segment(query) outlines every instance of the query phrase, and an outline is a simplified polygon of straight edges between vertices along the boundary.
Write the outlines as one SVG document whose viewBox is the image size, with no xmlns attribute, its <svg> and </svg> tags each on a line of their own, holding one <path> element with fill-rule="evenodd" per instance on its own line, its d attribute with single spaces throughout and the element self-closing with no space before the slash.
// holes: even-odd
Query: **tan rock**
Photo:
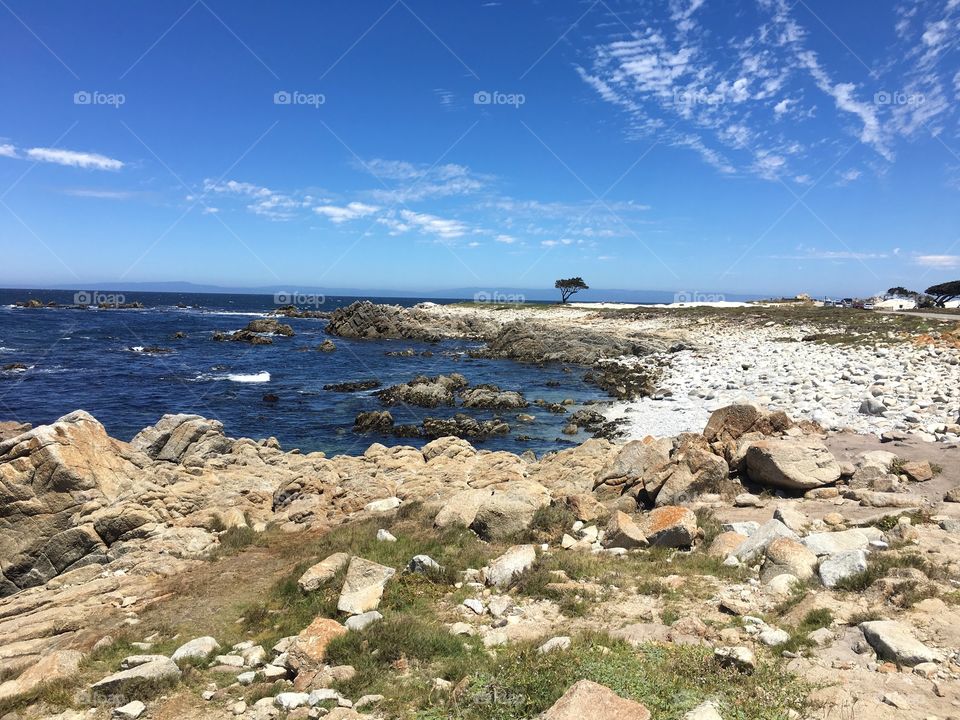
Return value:
<svg viewBox="0 0 960 720">
<path fill-rule="evenodd" d="M 543 716 L 543 720 L 583 720 L 587 717 L 591 720 L 650 720 L 651 714 L 644 705 L 620 697 L 607 687 L 588 680 L 581 680 L 572 686 Z"/>
<path fill-rule="evenodd" d="M 667 506 L 655 509 L 642 517 L 639 526 L 641 531 L 651 545 L 680 548 L 685 547 L 690 547 L 696 539 L 698 528 L 696 516 L 689 508 L 674 506 Z"/>
<path fill-rule="evenodd" d="M 350 562 L 351 556 L 347 553 L 334 553 L 305 571 L 298 581 L 299 588 L 305 592 L 313 592 L 329 581 L 345 566 Z"/>
<path fill-rule="evenodd" d="M 715 557 L 725 558 L 735 552 L 748 538 L 748 536 L 732 531 L 723 532 L 716 536 L 707 551 L 708 555 Z"/>
<path fill-rule="evenodd" d="M 339 611 L 354 615 L 358 615 L 372 610 L 376 610 L 379 605 L 386 584 L 397 570 L 354 556 L 350 561 L 343 587 L 337 606 Z"/>
<path fill-rule="evenodd" d="M 769 487 L 806 491 L 835 483 L 840 477 L 841 471 L 838 463 L 821 440 L 814 438 L 788 438 L 763 440 L 753 443 L 747 451 L 745 460 L 748 476 L 755 483 Z"/>
<path fill-rule="evenodd" d="M 786 574 L 792 575 L 802 580 L 808 580 L 815 575 L 818 562 L 817 556 L 806 547 L 798 541 L 787 537 L 777 537 L 766 547 L 766 557 L 761 572 L 761 579 L 765 582 L 779 575 Z"/>
<path fill-rule="evenodd" d="M 18 697 L 28 694 L 43 684 L 69 678 L 76 674 L 83 656 L 81 652 L 73 650 L 59 650 L 45 656 L 27 669 L 18 678 L 0 683 L 0 701 Z"/>
<path fill-rule="evenodd" d="M 288 651 L 291 664 L 295 670 L 318 666 L 325 660 L 327 647 L 332 640 L 348 633 L 347 629 L 337 621 L 327 618 L 317 617 L 310 625 L 299 633 L 292 643 Z"/>
<path fill-rule="evenodd" d="M 607 547 L 619 547 L 627 549 L 645 547 L 649 544 L 647 539 L 643 532 L 630 516 L 620 511 L 614 511 L 607 526 L 603 544 Z"/>
</svg>

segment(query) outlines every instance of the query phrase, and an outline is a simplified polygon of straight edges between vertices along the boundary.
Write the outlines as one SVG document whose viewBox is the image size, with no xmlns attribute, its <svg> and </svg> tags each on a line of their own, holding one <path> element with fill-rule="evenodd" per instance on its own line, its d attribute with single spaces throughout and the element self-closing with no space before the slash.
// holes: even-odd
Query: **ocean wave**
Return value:
<svg viewBox="0 0 960 720">
<path fill-rule="evenodd" d="M 270 372 L 264 371 L 246 374 L 242 373 L 208 374 L 199 374 L 193 382 L 218 381 L 228 381 L 240 383 L 265 383 L 271 380 Z"/>
</svg>

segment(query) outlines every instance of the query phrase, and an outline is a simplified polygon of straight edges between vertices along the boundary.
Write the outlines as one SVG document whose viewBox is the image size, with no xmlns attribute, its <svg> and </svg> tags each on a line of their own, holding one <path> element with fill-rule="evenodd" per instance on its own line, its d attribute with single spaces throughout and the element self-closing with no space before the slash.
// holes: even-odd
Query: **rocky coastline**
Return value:
<svg viewBox="0 0 960 720">
<path fill-rule="evenodd" d="M 219 422 L 196 415 L 167 415 L 126 442 L 112 438 L 94 417 L 80 409 L 48 425 L 0 424 L 0 717 L 22 720 L 101 718 L 309 718 L 490 717 L 491 697 L 503 718 L 751 718 L 948 717 L 960 701 L 960 465 L 956 330 L 868 330 L 853 343 L 822 344 L 805 336 L 835 336 L 821 325 L 703 316 L 682 318 L 550 308 L 535 311 L 428 305 L 407 309 L 361 303 L 331 314 L 328 332 L 339 337 L 418 339 L 469 338 L 485 344 L 477 353 L 599 374 L 617 405 L 570 408 L 568 428 L 609 435 L 611 415 L 634 432 L 645 426 L 631 415 L 680 404 L 684 395 L 701 410 L 677 433 L 665 422 L 638 437 L 593 439 L 542 455 L 481 450 L 469 440 L 522 428 L 531 404 L 565 415 L 569 407 L 487 384 L 471 385 L 463 375 L 420 376 L 386 388 L 371 380 L 330 384 L 331 392 L 375 391 L 383 408 L 357 417 L 357 432 L 428 441 L 421 447 L 372 443 L 360 456 L 284 450 L 276 439 L 230 438 Z M 489 411 L 494 417 L 427 417 L 418 425 L 396 424 L 389 409 L 404 405 Z M 264 318 L 227 340 L 288 336 L 277 318 Z M 761 402 L 726 401 L 749 391 Z"/>
<path fill-rule="evenodd" d="M 335 537 L 360 523 L 381 525 L 373 544 L 394 542 L 410 522 L 436 533 L 461 528 L 494 553 L 485 566 L 430 581 L 476 593 L 463 600 L 438 599 L 449 629 L 499 651 L 530 638 L 549 640 L 565 653 L 576 627 L 595 627 L 643 648 L 650 643 L 673 647 L 690 631 L 715 658 L 719 673 L 732 662 L 746 673 L 765 657 L 782 658 L 811 680 L 842 673 L 839 706 L 888 707 L 898 673 L 896 701 L 926 714 L 960 689 L 960 665 L 955 665 L 960 613 L 948 600 L 959 556 L 960 507 L 958 449 L 918 440 L 866 445 L 861 435 L 827 435 L 817 424 L 751 405 L 733 405 L 715 411 L 702 432 L 619 444 L 597 439 L 543 457 L 477 450 L 463 439 L 444 436 L 419 449 L 375 444 L 357 457 L 285 452 L 275 440 L 230 439 L 219 423 L 197 416 L 166 416 L 127 443 L 109 437 L 96 419 L 79 410 L 48 426 L 0 425 L 0 475 L 4 492 L 0 530 L 3 557 L 0 608 L 0 699 L 37 718 L 36 690 L 54 679 L 71 685 L 99 713 L 97 698 L 110 694 L 160 710 L 171 692 L 191 704 L 190 717 L 266 717 L 333 699 L 359 716 L 385 717 L 373 701 L 349 695 L 318 648 L 341 633 L 364 632 L 369 623 L 389 622 L 379 597 L 417 571 L 361 559 L 327 559 L 301 578 L 299 594 L 343 582 L 338 606 L 272 652 L 238 640 L 231 650 L 220 650 L 225 639 L 172 637 L 172 656 L 147 653 L 144 662 L 129 655 L 107 676 L 76 683 L 111 637 L 137 635 L 143 618 L 179 597 L 171 582 L 212 564 L 241 536 L 254 554 L 258 538 Z M 733 574 L 711 577 L 705 594 L 674 591 L 675 606 L 691 616 L 716 617 L 718 629 L 666 619 L 662 594 L 623 576 L 589 602 L 589 624 L 550 609 L 569 591 L 582 598 L 593 579 L 559 579 L 543 599 L 529 598 L 523 580 L 541 564 L 579 557 L 605 562 L 650 562 L 663 551 L 677 553 L 675 562 L 717 562 Z M 798 612 L 830 607 L 833 620 L 797 651 L 785 652 Z M 208 694 L 182 686 L 187 640 L 199 648 L 191 671 L 227 679 Z M 276 689 L 236 714 L 233 709 L 251 682 Z M 925 564 L 900 572 L 915 551 L 927 552 Z M 411 568 L 430 568 L 433 558 L 408 557 Z M 897 604 L 907 589 L 919 598 L 906 608 Z M 163 696 L 141 689 L 160 679 Z M 284 648 L 307 643 L 299 660 Z M 280 564 L 295 568 L 303 560 L 295 553 Z"/>
</svg>

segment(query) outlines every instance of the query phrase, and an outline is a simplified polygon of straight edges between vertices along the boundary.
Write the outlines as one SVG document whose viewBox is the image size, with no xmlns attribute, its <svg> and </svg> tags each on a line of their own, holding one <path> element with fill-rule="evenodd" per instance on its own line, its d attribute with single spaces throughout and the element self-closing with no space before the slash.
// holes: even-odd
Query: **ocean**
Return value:
<svg viewBox="0 0 960 720">
<path fill-rule="evenodd" d="M 99 420 L 111 435 L 126 441 L 167 413 L 194 413 L 221 421 L 231 437 L 276 437 L 284 448 L 339 454 L 359 454 L 372 443 L 422 445 L 425 441 L 374 434 L 360 436 L 351 430 L 357 413 L 384 408 L 372 392 L 342 393 L 323 390 L 326 384 L 375 379 L 384 387 L 406 382 L 418 375 L 461 373 L 473 385 L 489 383 L 553 403 L 571 398 L 577 406 L 607 397 L 583 380 L 584 369 L 559 365 L 537 366 L 506 360 L 474 359 L 467 355 L 477 342 L 450 340 L 432 344 L 398 340 L 352 340 L 326 335 L 324 319 L 279 319 L 294 328 L 294 338 L 275 337 L 272 346 L 216 341 L 213 333 L 234 331 L 278 307 L 273 295 L 126 292 L 123 301 L 142 303 L 143 309 L 18 308 L 14 303 L 34 299 L 66 305 L 76 302 L 73 291 L 0 290 L 0 367 L 15 366 L 0 371 L 0 419 L 44 424 L 76 409 L 86 410 Z M 535 423 L 517 423 L 514 411 L 499 414 L 511 427 L 511 434 L 474 443 L 481 449 L 546 452 L 581 442 L 588 436 L 561 434 L 568 416 L 554 414 L 533 405 L 522 411 L 536 417 Z M 494 417 L 495 412 L 457 408 L 425 408 L 389 407 L 397 424 L 418 424 L 425 416 L 446 417 L 462 411 L 480 420 Z M 348 297 L 292 298 L 302 304 L 317 301 L 316 309 L 331 311 L 362 298 Z M 412 306 L 424 299 L 370 297 L 370 301 Z M 314 348 L 329 337 L 338 349 L 327 354 Z M 401 357 L 386 353 L 412 349 L 413 356 Z M 163 353 L 143 352 L 152 346 L 170 350 Z M 429 299 L 437 304 L 457 301 Z"/>
</svg>

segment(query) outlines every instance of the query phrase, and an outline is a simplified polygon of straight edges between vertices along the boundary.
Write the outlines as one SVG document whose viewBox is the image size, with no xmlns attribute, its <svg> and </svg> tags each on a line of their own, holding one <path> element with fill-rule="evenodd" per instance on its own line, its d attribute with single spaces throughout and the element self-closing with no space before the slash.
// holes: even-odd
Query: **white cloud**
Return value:
<svg viewBox="0 0 960 720">
<path fill-rule="evenodd" d="M 118 170 L 124 167 L 124 163 L 120 161 L 100 154 L 52 148 L 33 148 L 26 150 L 27 157 L 36 161 L 52 163 L 70 167 L 75 167 L 87 169 L 110 170 Z"/>
<path fill-rule="evenodd" d="M 65 194 L 76 197 L 99 199 L 127 199 L 133 197 L 135 193 L 128 191 L 119 191 L 99 189 L 78 188 L 65 190 Z"/>
<path fill-rule="evenodd" d="M 819 260 L 832 261 L 855 260 L 859 261 L 870 260 L 885 259 L 890 256 L 886 253 L 869 253 L 850 251 L 819 251 L 815 249 L 811 249 L 802 254 L 792 255 L 778 255 L 772 256 L 773 259 L 784 260 Z"/>
<path fill-rule="evenodd" d="M 559 245 L 559 241 L 555 240 L 545 240 L 541 242 L 542 246 L 550 248 L 551 247 L 555 247 Z"/>
<path fill-rule="evenodd" d="M 327 217 L 334 223 L 341 223 L 368 216 L 379 211 L 378 207 L 369 205 L 359 202 L 352 202 L 343 207 L 329 205 L 320 206 L 314 208 L 314 212 Z"/>
<path fill-rule="evenodd" d="M 491 177 L 474 173 L 468 167 L 451 163 L 432 166 L 415 164 L 408 162 L 375 158 L 357 164 L 388 187 L 384 189 L 377 189 L 372 193 L 380 202 L 401 204 L 432 198 L 469 195 L 481 191 L 489 184 Z"/>
<path fill-rule="evenodd" d="M 862 175 L 862 171 L 858 169 L 851 169 L 840 173 L 841 183 L 846 184 L 853 182 L 859 179 Z"/>
<path fill-rule="evenodd" d="M 509 235 L 503 234 L 499 234 L 495 239 L 495 241 L 500 243 L 507 244 L 513 244 L 517 242 L 516 238 Z"/>
<path fill-rule="evenodd" d="M 15 147 L 11 144 L 0 144 L 0 157 L 5 157 L 14 158 L 18 157 Z"/>
<path fill-rule="evenodd" d="M 950 269 L 960 267 L 960 255 L 922 255 L 916 257 L 914 260 L 916 264 L 926 267 L 938 269 Z"/>
<path fill-rule="evenodd" d="M 216 182 L 208 179 L 204 181 L 204 190 L 206 194 L 213 193 L 248 197 L 252 201 L 246 206 L 249 211 L 266 218 L 277 221 L 285 221 L 294 219 L 299 211 L 311 205 L 309 196 L 301 199 L 260 186 L 250 183 L 231 180 L 224 182 Z"/>
<path fill-rule="evenodd" d="M 425 233 L 434 235 L 444 240 L 451 240 L 463 236 L 469 230 L 464 224 L 456 220 L 446 219 L 425 213 L 419 213 L 407 210 L 400 210 L 400 216 L 407 227 L 416 228 Z"/>
<path fill-rule="evenodd" d="M 792 101 L 789 99 L 784 99 L 775 105 L 773 109 L 776 116 L 779 117 L 787 112 Z"/>
</svg>

